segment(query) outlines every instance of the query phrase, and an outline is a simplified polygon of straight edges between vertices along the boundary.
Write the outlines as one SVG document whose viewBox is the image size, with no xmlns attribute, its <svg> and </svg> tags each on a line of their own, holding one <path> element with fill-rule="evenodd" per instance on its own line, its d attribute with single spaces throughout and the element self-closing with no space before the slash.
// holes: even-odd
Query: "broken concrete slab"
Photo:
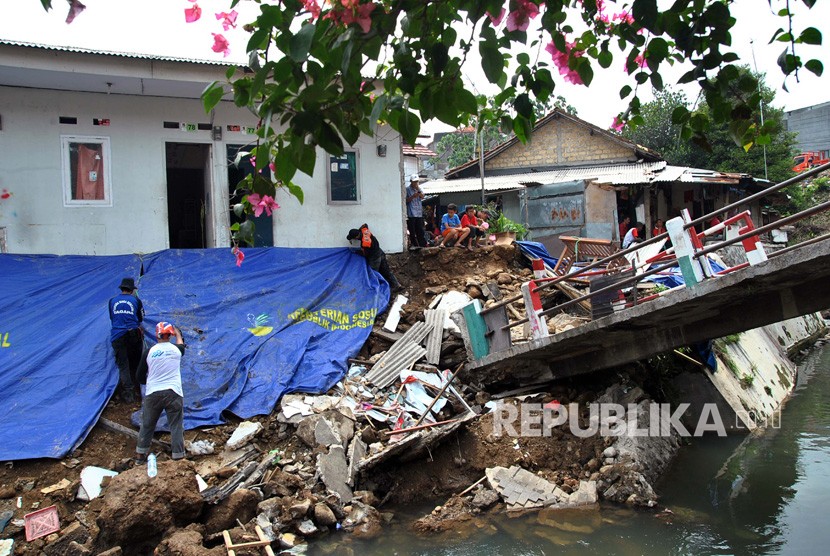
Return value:
<svg viewBox="0 0 830 556">
<path fill-rule="evenodd" d="M 348 467 L 347 471 L 348 479 L 347 484 L 350 486 L 354 486 L 358 469 L 358 465 L 367 454 L 367 445 L 360 437 L 355 436 L 349 446 L 348 453 Z"/>
<path fill-rule="evenodd" d="M 101 493 L 101 483 L 105 477 L 113 477 L 119 474 L 115 471 L 93 466 L 83 468 L 80 474 L 80 479 L 81 483 L 77 495 L 77 499 L 88 501 L 98 497 Z"/>
<path fill-rule="evenodd" d="M 489 468 L 484 471 L 490 485 L 505 501 L 510 509 L 522 509 L 539 508 L 567 501 L 569 497 L 554 484 L 528 471 L 517 466 L 513 466 L 509 468 L 499 467 Z"/>
<path fill-rule="evenodd" d="M 341 445 L 334 445 L 329 448 L 328 453 L 318 455 L 317 469 L 323 482 L 329 490 L 339 495 L 342 502 L 345 503 L 351 501 L 353 496 L 351 489 L 348 485 L 348 465 L 346 459 L 345 451 Z"/>
<path fill-rule="evenodd" d="M 598 500 L 596 481 L 580 481 L 579 488 L 568 496 L 568 504 L 574 506 L 579 506 L 596 504 Z"/>
<path fill-rule="evenodd" d="M 354 435 L 354 421 L 338 409 L 331 409 L 319 414 L 315 414 L 305 418 L 299 423 L 295 434 L 308 446 L 314 448 L 319 445 L 316 435 L 318 422 L 324 419 L 333 425 L 336 425 L 336 430 L 339 437 L 339 443 L 344 449 Z M 328 446 L 332 443 L 325 443 L 324 446 Z"/>
<path fill-rule="evenodd" d="M 257 422 L 243 421 L 237 428 L 226 443 L 226 448 L 230 450 L 235 450 L 240 448 L 252 440 L 262 429 L 262 424 Z"/>
<path fill-rule="evenodd" d="M 336 425 L 331 422 L 327 419 L 324 418 L 317 421 L 314 431 L 315 440 L 316 444 L 328 447 L 337 444 L 342 445 L 342 440 Z"/>
</svg>

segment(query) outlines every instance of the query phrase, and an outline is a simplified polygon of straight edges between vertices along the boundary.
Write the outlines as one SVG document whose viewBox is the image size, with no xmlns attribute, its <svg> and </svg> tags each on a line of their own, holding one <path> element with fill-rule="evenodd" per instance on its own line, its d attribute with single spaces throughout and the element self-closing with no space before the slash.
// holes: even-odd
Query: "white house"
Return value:
<svg viewBox="0 0 830 556">
<path fill-rule="evenodd" d="M 231 193 L 245 171 L 231 164 L 238 150 L 250 148 L 254 140 L 255 116 L 223 100 L 210 115 L 205 113 L 199 95 L 209 82 L 223 79 L 227 66 L 218 63 L 37 45 L 0 40 L 0 192 L 0 242 L 9 253 L 93 254 L 125 254 L 175 248 L 225 247 L 230 245 Z M 294 181 L 304 189 L 305 204 L 280 191 L 276 199 L 282 207 L 271 218 L 257 218 L 257 244 L 290 247 L 344 247 L 347 230 L 367 222 L 388 252 L 403 251 L 405 236 L 401 137 L 390 129 L 381 129 L 374 137 L 364 136 L 339 160 L 319 150 L 313 177 L 298 173 Z"/>
</svg>

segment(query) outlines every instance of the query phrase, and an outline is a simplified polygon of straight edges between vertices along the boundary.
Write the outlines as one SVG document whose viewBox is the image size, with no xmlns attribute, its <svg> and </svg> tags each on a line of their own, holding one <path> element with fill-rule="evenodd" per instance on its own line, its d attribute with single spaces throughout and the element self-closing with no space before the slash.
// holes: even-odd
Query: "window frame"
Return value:
<svg viewBox="0 0 830 556">
<path fill-rule="evenodd" d="M 360 151 L 356 149 L 354 150 L 348 150 L 344 151 L 344 155 L 340 157 L 335 156 L 327 153 L 328 155 L 326 175 L 327 175 L 327 201 L 329 205 L 361 205 L 361 199 L 360 161 Z M 344 157 L 348 157 L 349 153 L 354 155 L 354 176 L 355 200 L 341 200 L 332 198 L 332 164 L 336 161 L 343 161 Z"/>
<path fill-rule="evenodd" d="M 105 136 L 61 135 L 62 184 L 63 194 L 63 207 L 113 207 L 111 168 L 112 161 L 110 145 L 110 138 Z M 103 186 L 104 199 L 96 200 L 73 199 L 72 163 L 70 150 L 72 144 L 96 144 L 101 146 L 101 152 L 103 159 L 103 170 L 104 188 Z"/>
</svg>

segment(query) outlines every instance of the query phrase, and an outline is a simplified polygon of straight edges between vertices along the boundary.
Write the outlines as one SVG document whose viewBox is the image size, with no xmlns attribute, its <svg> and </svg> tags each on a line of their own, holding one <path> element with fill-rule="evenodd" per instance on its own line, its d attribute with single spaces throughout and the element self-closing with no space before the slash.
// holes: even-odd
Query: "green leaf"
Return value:
<svg viewBox="0 0 830 556">
<path fill-rule="evenodd" d="M 613 61 L 613 55 L 607 50 L 601 50 L 597 58 L 599 63 L 602 68 L 606 69 L 610 66 Z"/>
<path fill-rule="evenodd" d="M 532 127 L 529 119 L 520 115 L 513 119 L 513 130 L 516 136 L 522 143 L 526 143 L 529 139 L 532 132 Z"/>
<path fill-rule="evenodd" d="M 254 244 L 254 239 L 255 225 L 253 220 L 248 219 L 241 223 L 239 226 L 237 234 L 236 234 L 238 239 L 243 241 L 252 247 Z"/>
<path fill-rule="evenodd" d="M 203 105 L 206 113 L 210 113 L 221 100 L 224 95 L 224 87 L 218 81 L 214 81 L 205 88 L 201 96 Z"/>
<path fill-rule="evenodd" d="M 304 201 L 304 193 L 301 187 L 291 182 L 285 183 L 285 186 L 288 190 L 290 194 L 297 198 L 300 204 L 302 205 Z"/>
<path fill-rule="evenodd" d="M 805 64 L 805 68 L 807 69 L 819 77 L 823 74 L 823 66 L 822 62 L 816 59 L 810 59 Z"/>
<path fill-rule="evenodd" d="M 250 52 L 258 50 L 263 50 L 267 47 L 270 38 L 269 29 L 265 28 L 259 28 L 253 32 L 246 46 L 246 51 Z"/>
<path fill-rule="evenodd" d="M 658 15 L 657 3 L 656 0 L 634 0 L 632 10 L 632 14 L 636 21 L 646 28 L 651 28 L 655 25 Z"/>
<path fill-rule="evenodd" d="M 292 60 L 299 63 L 305 61 L 308 56 L 312 41 L 314 37 L 316 26 L 309 22 L 305 22 L 297 33 L 290 37 L 290 45 L 289 54 Z"/>
<path fill-rule="evenodd" d="M 631 86 L 627 85 L 626 85 L 620 89 L 620 98 L 623 99 L 627 97 L 631 94 L 633 90 Z"/>
<path fill-rule="evenodd" d="M 663 90 L 663 83 L 662 78 L 660 74 L 655 72 L 650 75 L 651 84 L 653 88 L 658 91 Z"/>
<path fill-rule="evenodd" d="M 682 124 L 689 120 L 689 112 L 687 108 L 683 106 L 677 106 L 672 112 L 671 116 L 671 120 L 672 124 Z"/>
<path fill-rule="evenodd" d="M 504 71 L 504 58 L 499 48 L 491 46 L 488 42 L 482 42 L 479 46 L 479 50 L 482 60 L 482 68 L 488 80 L 492 83 L 496 83 L 502 75 Z"/>
<path fill-rule="evenodd" d="M 439 76 L 442 74 L 447 65 L 449 59 L 447 46 L 440 42 L 438 42 L 431 45 L 430 52 L 432 67 L 434 75 Z"/>
<path fill-rule="evenodd" d="M 819 30 L 814 27 L 808 27 L 802 31 L 797 42 L 814 45 L 822 45 L 822 34 Z"/>
<path fill-rule="evenodd" d="M 517 63 L 521 65 L 529 65 L 530 63 L 530 58 L 528 54 L 524 52 L 520 52 L 522 53 L 517 54 L 516 59 Z"/>
<path fill-rule="evenodd" d="M 237 69 L 236 65 L 229 67 L 225 75 L 226 75 L 226 79 L 230 80 L 234 75 Z"/>
<path fill-rule="evenodd" d="M 238 203 L 233 205 L 233 211 L 235 215 L 239 218 L 243 218 L 242 217 L 244 213 L 244 206 L 242 203 Z"/>
<path fill-rule="evenodd" d="M 478 103 L 475 96 L 470 92 L 463 88 L 457 90 L 455 106 L 458 107 L 459 111 L 466 114 L 476 114 L 478 111 Z"/>
<path fill-rule="evenodd" d="M 401 134 L 406 142 L 411 145 L 414 145 L 417 139 L 420 129 L 420 120 L 416 115 L 405 109 L 400 115 L 398 121 L 398 127 L 397 131 Z"/>
</svg>

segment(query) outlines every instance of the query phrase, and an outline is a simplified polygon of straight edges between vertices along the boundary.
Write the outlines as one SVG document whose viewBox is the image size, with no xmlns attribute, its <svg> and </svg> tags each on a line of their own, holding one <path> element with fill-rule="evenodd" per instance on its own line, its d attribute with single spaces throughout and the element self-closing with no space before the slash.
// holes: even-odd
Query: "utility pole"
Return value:
<svg viewBox="0 0 830 556">
<path fill-rule="evenodd" d="M 762 128 L 764 124 L 764 116 L 763 101 L 760 75 L 758 71 L 754 50 L 754 40 L 750 39 L 751 50 L 755 72 L 759 79 L 758 84 L 760 117 Z M 764 170 L 764 174 L 765 180 L 768 180 L 766 146 L 762 145 L 763 150 Z"/>
</svg>

